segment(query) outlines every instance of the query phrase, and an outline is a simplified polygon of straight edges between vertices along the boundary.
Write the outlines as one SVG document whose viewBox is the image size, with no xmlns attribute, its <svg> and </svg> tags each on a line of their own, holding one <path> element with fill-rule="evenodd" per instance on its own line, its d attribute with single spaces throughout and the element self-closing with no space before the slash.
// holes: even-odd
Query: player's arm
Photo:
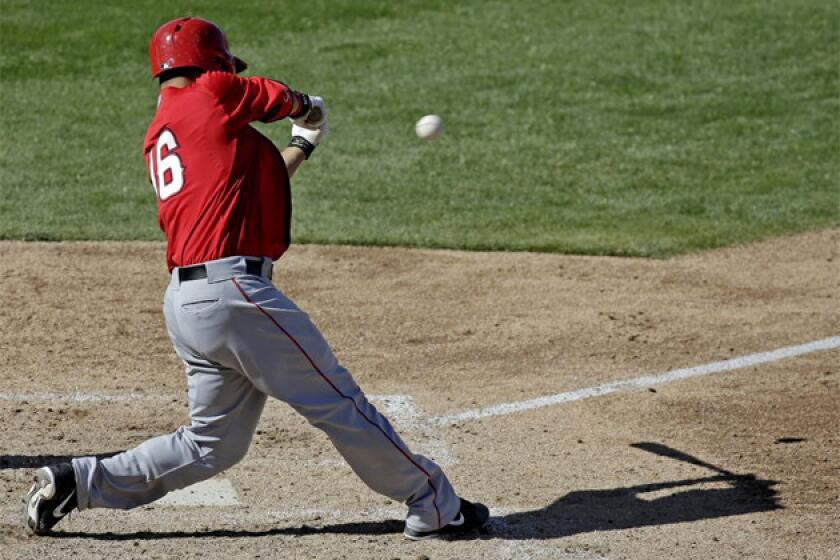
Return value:
<svg viewBox="0 0 840 560">
<path fill-rule="evenodd" d="M 199 84 L 210 90 L 220 102 L 228 116 L 228 126 L 234 130 L 238 130 L 251 122 L 257 121 L 269 123 L 287 117 L 309 123 L 312 116 L 325 117 L 326 112 L 322 100 L 291 89 L 284 83 L 260 77 L 241 77 L 227 72 L 208 72 L 199 77 Z M 315 111 L 311 110 L 319 104 L 324 110 Z M 321 122 L 313 121 L 319 126 L 325 119 L 321 118 Z M 313 129 L 318 127 L 310 125 Z"/>
<path fill-rule="evenodd" d="M 303 150 L 297 147 L 289 146 L 280 152 L 286 166 L 289 178 L 291 179 L 302 163 L 306 160 L 306 156 Z"/>
<path fill-rule="evenodd" d="M 329 129 L 328 123 L 324 121 L 320 128 L 314 130 L 300 126 L 295 123 L 292 127 L 292 137 L 290 143 L 281 153 L 287 168 L 290 179 L 299 167 L 312 153 L 319 144 L 324 140 L 328 133 Z"/>
</svg>

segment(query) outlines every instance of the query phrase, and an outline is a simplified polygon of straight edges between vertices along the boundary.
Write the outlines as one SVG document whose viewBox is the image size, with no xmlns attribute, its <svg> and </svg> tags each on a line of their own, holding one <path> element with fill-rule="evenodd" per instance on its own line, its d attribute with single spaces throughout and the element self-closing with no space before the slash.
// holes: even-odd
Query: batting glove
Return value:
<svg viewBox="0 0 840 560">
<path fill-rule="evenodd" d="M 292 130 L 292 137 L 289 146 L 300 148 L 304 153 L 307 160 L 317 146 L 325 139 L 329 131 L 329 126 L 325 119 L 320 128 L 313 130 L 293 123 Z"/>
<path fill-rule="evenodd" d="M 301 115 L 291 121 L 297 126 L 314 130 L 320 129 L 327 119 L 327 109 L 323 98 L 316 96 L 307 96 L 309 101 L 309 110 L 303 115 Z"/>
</svg>

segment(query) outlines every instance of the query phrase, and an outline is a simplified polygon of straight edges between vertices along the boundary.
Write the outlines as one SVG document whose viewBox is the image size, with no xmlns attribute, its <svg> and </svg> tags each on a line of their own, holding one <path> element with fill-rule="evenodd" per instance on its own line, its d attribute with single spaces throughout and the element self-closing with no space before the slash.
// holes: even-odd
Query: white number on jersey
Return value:
<svg viewBox="0 0 840 560">
<path fill-rule="evenodd" d="M 177 141 L 171 131 L 164 129 L 159 136 L 155 145 L 150 151 L 148 165 L 151 181 L 160 200 L 162 201 L 179 192 L 184 185 L 184 170 L 181 160 L 175 151 L 178 147 Z"/>
</svg>

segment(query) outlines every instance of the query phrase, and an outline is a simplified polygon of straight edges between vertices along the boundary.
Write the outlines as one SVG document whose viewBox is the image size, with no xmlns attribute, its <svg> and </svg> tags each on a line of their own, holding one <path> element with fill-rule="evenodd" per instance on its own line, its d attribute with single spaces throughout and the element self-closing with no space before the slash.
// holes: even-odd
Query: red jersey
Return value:
<svg viewBox="0 0 840 560">
<path fill-rule="evenodd" d="M 294 104 L 293 92 L 283 83 L 257 77 L 242 78 L 231 73 L 213 71 L 203 74 L 187 88 L 164 88 L 161 92 L 158 110 L 146 133 L 144 151 L 149 176 L 157 194 L 159 224 L 167 239 L 167 264 L 170 269 L 230 256 L 267 256 L 276 260 L 286 251 L 290 243 L 291 197 L 288 172 L 279 151 L 270 140 L 248 124 L 254 121 L 271 122 L 288 116 Z"/>
</svg>

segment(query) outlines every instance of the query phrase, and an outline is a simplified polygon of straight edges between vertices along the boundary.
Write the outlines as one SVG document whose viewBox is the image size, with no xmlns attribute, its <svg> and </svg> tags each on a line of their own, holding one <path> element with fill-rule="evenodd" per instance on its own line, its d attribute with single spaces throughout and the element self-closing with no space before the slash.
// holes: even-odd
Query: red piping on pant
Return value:
<svg viewBox="0 0 840 560">
<path fill-rule="evenodd" d="M 309 355 L 291 334 L 285 329 L 262 307 L 250 299 L 250 298 L 236 280 L 237 279 L 233 278 L 231 280 L 248 303 L 252 304 L 264 315 L 297 347 L 313 368 L 325 382 L 329 384 L 332 388 L 341 398 L 349 400 L 360 415 L 370 424 L 379 430 L 385 437 L 403 456 L 426 476 L 429 484 L 433 492 L 433 504 L 437 513 L 438 523 L 438 528 L 442 527 L 440 512 L 436 502 L 437 494 L 437 490 L 432 482 L 431 475 L 420 465 L 387 434 L 383 429 L 364 414 L 353 399 L 342 392 L 320 369 Z"/>
</svg>

